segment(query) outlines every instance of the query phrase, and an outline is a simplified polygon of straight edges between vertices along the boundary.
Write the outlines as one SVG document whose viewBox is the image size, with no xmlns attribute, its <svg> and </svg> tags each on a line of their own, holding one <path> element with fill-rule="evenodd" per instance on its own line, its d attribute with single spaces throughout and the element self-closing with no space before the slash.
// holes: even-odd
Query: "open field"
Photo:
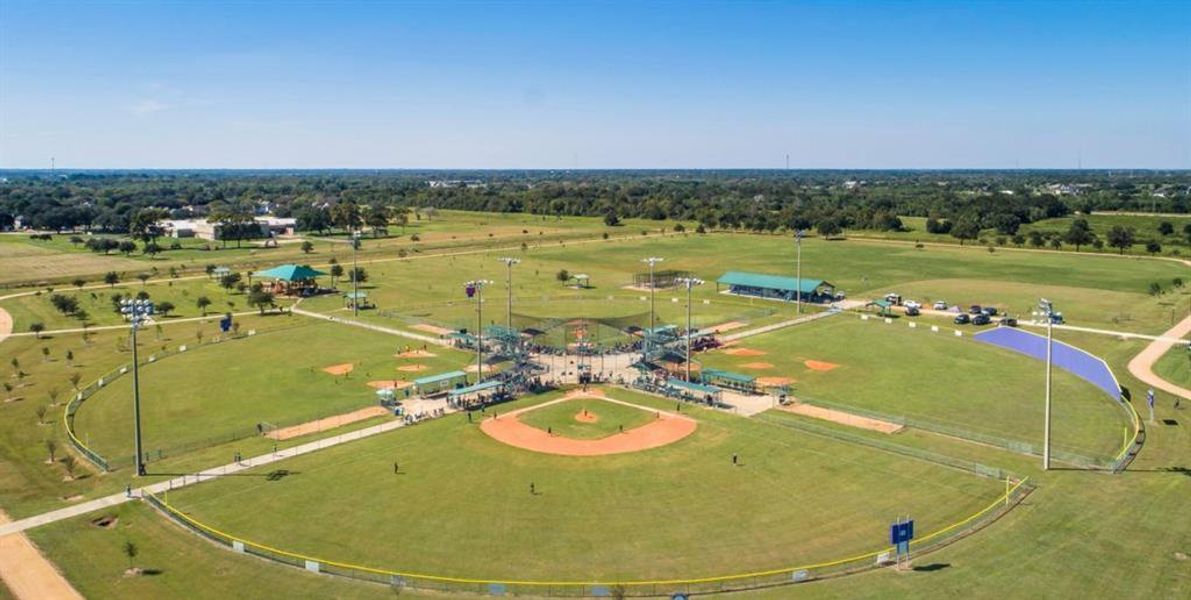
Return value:
<svg viewBox="0 0 1191 600">
<path fill-rule="evenodd" d="M 396 358 L 409 342 L 393 336 L 308 320 L 305 325 L 224 344 L 202 347 L 141 368 L 142 409 L 146 452 L 154 455 L 157 449 L 189 448 L 215 444 L 219 439 L 252 432 L 259 422 L 279 426 L 293 425 L 374 405 L 378 402 L 370 381 L 380 379 L 411 380 L 424 375 L 457 369 L 468 363 L 470 355 L 448 349 L 436 349 L 436 357 Z M 132 378 L 125 375 L 87 400 L 76 414 L 76 431 L 85 443 L 104 456 L 132 455 Z M 353 367 L 346 375 L 334 375 L 324 371 L 327 366 L 349 364 Z M 427 366 L 425 372 L 405 372 L 400 367 L 415 364 Z"/>
<path fill-rule="evenodd" d="M 952 335 L 950 331 L 931 332 L 928 328 L 909 329 L 902 319 L 892 324 L 857 319 L 854 315 L 846 314 L 747 339 L 741 345 L 764 353 L 763 359 L 775 365 L 771 370 L 751 371 L 741 366 L 758 359 L 719 351 L 698 355 L 702 365 L 753 374 L 793 377 L 793 396 L 810 401 L 823 400 L 842 407 L 853 407 L 881 414 L 940 424 L 962 431 L 1037 444 L 1041 442 L 1042 405 L 1038 400 L 1045 373 L 1041 363 L 1033 359 Z M 1101 390 L 1063 371 L 1055 370 L 1055 446 L 1087 457 L 1108 458 L 1120 450 L 1125 414 Z M 839 366 L 826 371 L 807 361 L 824 362 Z"/>
<path fill-rule="evenodd" d="M 1155 364 L 1153 368 L 1155 373 L 1164 379 L 1182 387 L 1191 388 L 1191 351 L 1187 350 L 1186 346 L 1175 346 L 1165 353 Z"/>
<path fill-rule="evenodd" d="M 253 477 L 233 478 L 171 494 L 170 502 L 196 517 L 260 542 L 359 563 L 460 576 L 581 579 L 593 578 L 697 576 L 794 564 L 879 547 L 887 515 L 912 512 L 928 530 L 972 513 L 996 495 L 1005 484 L 893 455 L 864 452 L 845 444 L 785 431 L 713 411 L 696 411 L 699 427 L 694 435 L 668 446 L 638 453 L 582 458 L 548 456 L 512 448 L 490 439 L 459 415 L 292 462 L 289 476 L 273 482 Z M 667 403 L 621 390 L 610 390 L 608 396 L 660 408 Z M 352 481 L 351 509 L 346 508 L 339 490 Z M 274 508 L 265 514 L 242 508 L 260 503 Z M 817 478 L 808 486 L 807 473 L 831 473 L 838 476 Z M 403 474 L 394 476 L 390 465 L 399 460 Z M 743 466 L 732 465 L 732 453 L 742 456 Z M 765 531 L 765 543 L 756 543 L 760 531 Z M 398 537 L 402 544 L 381 543 Z M 538 494 L 528 493 L 532 481 Z"/>
</svg>

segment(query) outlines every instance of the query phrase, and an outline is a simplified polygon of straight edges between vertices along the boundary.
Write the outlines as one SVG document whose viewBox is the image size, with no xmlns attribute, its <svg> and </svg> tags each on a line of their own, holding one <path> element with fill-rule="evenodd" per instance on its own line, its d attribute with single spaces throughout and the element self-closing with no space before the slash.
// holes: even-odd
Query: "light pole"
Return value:
<svg viewBox="0 0 1191 600">
<path fill-rule="evenodd" d="M 477 383 L 482 381 L 483 348 L 482 331 L 483 326 L 482 319 L 483 289 L 485 286 L 493 282 L 481 279 L 467 282 L 464 284 L 468 297 L 475 296 L 477 301 L 477 325 L 476 336 L 477 358 Z"/>
<path fill-rule="evenodd" d="M 506 265 L 507 269 L 507 279 L 506 279 L 508 291 L 507 306 L 507 326 L 511 331 L 512 327 L 512 310 L 513 292 L 511 282 L 512 267 L 521 262 L 521 259 L 509 257 L 498 258 L 498 260 Z"/>
<path fill-rule="evenodd" d="M 692 323 L 691 318 L 692 310 L 691 291 L 694 286 L 703 284 L 704 281 L 696 278 L 685 277 L 675 280 L 686 287 L 687 297 L 686 332 L 686 356 L 685 358 L 686 380 L 689 384 L 691 380 L 691 345 Z"/>
<path fill-rule="evenodd" d="M 645 351 L 644 358 L 647 363 L 650 347 L 650 337 L 653 335 L 655 326 L 655 292 L 656 290 L 654 276 L 655 265 L 664 261 L 664 258 L 656 257 L 647 257 L 640 261 L 649 264 L 650 284 L 650 327 L 645 337 L 645 341 L 644 345 Z"/>
<path fill-rule="evenodd" d="M 137 477 L 145 475 L 144 458 L 141 429 L 139 383 L 139 366 L 137 342 L 137 332 L 140 326 L 155 311 L 152 303 L 146 299 L 126 299 L 121 301 L 120 311 L 130 322 L 132 348 L 133 356 L 134 428 L 135 464 Z"/>
<path fill-rule="evenodd" d="M 795 238 L 797 251 L 796 266 L 796 310 L 797 314 L 801 314 L 802 310 L 801 291 L 801 242 L 805 232 L 802 228 L 795 231 Z"/>
<path fill-rule="evenodd" d="M 1043 470 L 1050 470 L 1051 405 L 1052 401 L 1052 362 L 1054 307 L 1052 302 L 1042 297 L 1038 305 L 1038 314 L 1042 315 L 1046 320 L 1047 339 L 1046 356 L 1045 396 L 1044 431 L 1043 458 Z"/>
<path fill-rule="evenodd" d="M 353 286 L 353 315 L 358 316 L 359 297 L 358 294 L 358 282 L 359 276 L 357 265 L 357 254 L 361 243 L 359 230 L 353 230 L 352 235 L 353 261 L 353 267 L 351 275 Z"/>
</svg>

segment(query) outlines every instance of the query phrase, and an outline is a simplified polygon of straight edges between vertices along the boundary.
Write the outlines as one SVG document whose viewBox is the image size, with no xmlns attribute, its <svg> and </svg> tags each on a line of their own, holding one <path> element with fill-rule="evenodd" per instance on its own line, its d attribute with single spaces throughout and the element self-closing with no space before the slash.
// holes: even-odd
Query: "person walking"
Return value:
<svg viewBox="0 0 1191 600">
<path fill-rule="evenodd" d="M 395 475 L 399 473 L 399 465 L 397 461 L 394 461 L 393 466 L 393 472 Z"/>
<path fill-rule="evenodd" d="M 739 465 L 739 459 L 738 454 L 734 453 L 733 452 L 732 459 L 732 463 L 735 467 Z"/>
<path fill-rule="evenodd" d="M 535 484 L 534 482 L 530 482 L 529 486 L 530 494 L 532 495 L 536 495 L 536 489 Z"/>
</svg>

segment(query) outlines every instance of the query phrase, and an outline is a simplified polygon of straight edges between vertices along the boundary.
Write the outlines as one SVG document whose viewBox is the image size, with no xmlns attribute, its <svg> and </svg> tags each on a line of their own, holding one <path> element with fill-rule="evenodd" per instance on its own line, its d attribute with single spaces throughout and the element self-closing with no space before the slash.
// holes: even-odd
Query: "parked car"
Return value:
<svg viewBox="0 0 1191 600">
<path fill-rule="evenodd" d="M 998 308 L 991 306 L 984 306 L 981 312 L 989 316 L 996 316 L 998 313 Z"/>
<path fill-rule="evenodd" d="M 842 291 L 837 291 L 834 296 L 835 301 L 842 301 L 846 299 L 846 293 Z"/>
<path fill-rule="evenodd" d="M 991 318 L 987 314 L 981 313 L 971 318 L 971 323 L 974 325 L 987 325 L 991 323 Z"/>
<path fill-rule="evenodd" d="M 979 305 L 971 305 L 969 309 L 969 314 L 974 315 L 981 314 L 983 308 Z"/>
<path fill-rule="evenodd" d="M 1052 324 L 1064 324 L 1065 322 L 1063 315 L 1059 312 L 1057 312 L 1052 314 L 1051 319 Z"/>
<path fill-rule="evenodd" d="M 906 316 L 916 316 L 920 315 L 920 308 L 913 306 L 909 306 L 907 305 L 904 312 Z"/>
<path fill-rule="evenodd" d="M 1018 323 L 1016 319 L 1008 316 L 1005 316 L 998 320 L 998 325 L 1003 326 L 1013 327 L 1017 327 Z"/>
<path fill-rule="evenodd" d="M 971 319 L 968 314 L 960 313 L 954 319 L 954 323 L 958 325 L 962 325 L 970 323 Z"/>
<path fill-rule="evenodd" d="M 916 301 L 908 300 L 903 303 L 903 307 L 904 306 L 908 308 L 921 309 L 922 305 Z"/>
<path fill-rule="evenodd" d="M 948 305 L 944 300 L 940 300 L 933 303 L 933 309 L 939 311 L 944 311 L 948 309 Z"/>
<path fill-rule="evenodd" d="M 894 293 L 892 292 L 887 294 L 884 298 L 885 301 L 889 302 L 894 305 L 898 305 L 902 304 L 902 298 L 900 294 Z"/>
</svg>

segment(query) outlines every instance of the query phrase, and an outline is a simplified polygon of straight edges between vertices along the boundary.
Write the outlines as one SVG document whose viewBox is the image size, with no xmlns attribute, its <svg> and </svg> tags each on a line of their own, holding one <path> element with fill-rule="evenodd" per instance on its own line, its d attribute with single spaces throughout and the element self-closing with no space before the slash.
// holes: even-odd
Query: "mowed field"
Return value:
<svg viewBox="0 0 1191 600">
<path fill-rule="evenodd" d="M 1191 389 L 1191 351 L 1185 346 L 1175 346 L 1165 353 L 1153 366 L 1153 372 L 1166 380 L 1181 386 Z"/>
<path fill-rule="evenodd" d="M 543 431 L 548 431 L 560 436 L 576 439 L 601 439 L 617 433 L 623 429 L 627 431 L 650 422 L 656 418 L 654 412 L 634 408 L 594 398 L 578 398 L 523 413 L 517 417 L 522 422 Z"/>
<path fill-rule="evenodd" d="M 367 565 L 465 577 L 599 579 L 709 576 L 827 560 L 881 548 L 889 520 L 900 514 L 914 514 L 923 532 L 943 527 L 986 506 L 1003 489 L 1004 483 L 885 453 L 876 452 L 717 412 L 696 410 L 699 428 L 692 436 L 665 447 L 631 454 L 583 458 L 552 456 L 512 448 L 489 438 L 460 414 L 287 462 L 288 476 L 272 481 L 248 475 L 171 493 L 170 502 L 196 518 L 249 539 L 295 551 Z M 662 409 L 666 402 L 617 389 L 607 392 L 612 397 Z M 505 411 L 558 396 L 548 395 L 502 407 Z M 732 465 L 732 453 L 739 453 L 743 466 Z M 393 475 L 394 462 L 399 460 L 402 474 Z M 268 505 L 268 512 L 247 508 Z"/>
<path fill-rule="evenodd" d="M 284 330 L 202 347 L 144 366 L 141 371 L 142 415 L 146 451 L 153 455 L 156 451 L 215 444 L 254 431 L 256 424 L 292 425 L 377 404 L 376 390 L 367 383 L 382 380 L 412 381 L 418 377 L 460 368 L 469 363 L 470 355 L 446 348 L 432 348 L 435 357 L 401 358 L 394 356 L 412 346 L 412 341 L 356 328 L 306 320 L 302 317 L 274 317 L 306 321 L 304 325 Z M 132 455 L 132 377 L 125 375 L 87 400 L 76 415 L 76 430 L 81 439 L 99 453 L 108 457 Z M 325 367 L 352 366 L 350 373 L 337 375 L 326 372 Z"/>
<path fill-rule="evenodd" d="M 840 315 L 743 340 L 736 347 L 700 354 L 697 358 L 704 365 L 752 375 L 793 377 L 793 395 L 811 401 L 824 400 L 837 405 L 938 424 L 960 431 L 1038 445 L 1042 440 L 1044 364 L 1020 354 L 952 335 L 949 328 L 933 334 L 925 323 L 917 329 L 909 329 L 904 318 L 888 325 L 877 319 L 862 321 L 852 314 Z M 1054 369 L 1054 446 L 1086 457 L 1111 458 L 1121 447 L 1127 415 L 1104 392 L 1067 372 Z M 740 356 L 742 350 L 757 351 Z"/>
</svg>

